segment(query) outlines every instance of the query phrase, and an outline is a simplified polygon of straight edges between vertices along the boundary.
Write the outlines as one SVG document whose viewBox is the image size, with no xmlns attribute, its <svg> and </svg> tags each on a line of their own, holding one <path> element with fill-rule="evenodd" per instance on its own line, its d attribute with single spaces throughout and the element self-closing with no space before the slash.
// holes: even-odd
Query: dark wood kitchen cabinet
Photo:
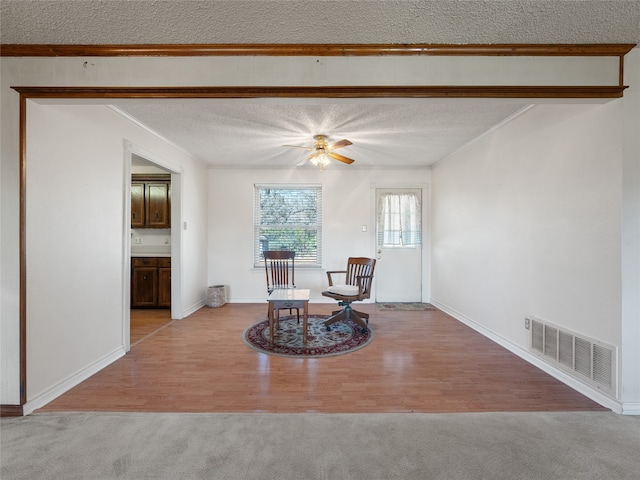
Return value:
<svg viewBox="0 0 640 480">
<path fill-rule="evenodd" d="M 158 259 L 158 307 L 171 307 L 171 259 L 162 257 Z"/>
<path fill-rule="evenodd" d="M 144 183 L 132 182 L 131 189 L 131 228 L 140 228 L 145 226 L 145 214 L 144 191 Z"/>
<path fill-rule="evenodd" d="M 171 186 L 171 176 L 167 174 L 150 174 L 146 175 L 138 174 L 133 174 L 131 186 L 131 224 L 132 228 L 170 228 L 170 208 Z"/>
<path fill-rule="evenodd" d="M 132 257 L 131 264 L 131 308 L 167 308 L 171 306 L 171 259 L 168 257 Z"/>
</svg>

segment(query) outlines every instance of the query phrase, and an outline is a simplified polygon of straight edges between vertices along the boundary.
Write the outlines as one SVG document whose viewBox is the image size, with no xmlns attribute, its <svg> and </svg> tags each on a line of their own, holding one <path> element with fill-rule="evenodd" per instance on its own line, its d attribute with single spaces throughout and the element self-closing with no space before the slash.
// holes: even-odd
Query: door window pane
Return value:
<svg viewBox="0 0 640 480">
<path fill-rule="evenodd" d="M 414 192 L 408 193 L 391 193 L 383 194 L 380 198 L 378 225 L 378 245 L 386 247 L 414 247 L 421 244 L 422 240 L 421 227 L 421 209 L 420 200 Z"/>
</svg>

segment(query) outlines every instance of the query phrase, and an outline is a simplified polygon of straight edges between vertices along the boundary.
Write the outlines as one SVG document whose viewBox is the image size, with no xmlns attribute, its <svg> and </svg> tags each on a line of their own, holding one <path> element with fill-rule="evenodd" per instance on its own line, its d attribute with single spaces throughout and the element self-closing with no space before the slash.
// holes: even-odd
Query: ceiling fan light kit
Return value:
<svg viewBox="0 0 640 480">
<path fill-rule="evenodd" d="M 331 161 L 330 157 L 325 153 L 318 153 L 312 155 L 308 158 L 311 163 L 315 166 L 319 167 L 322 172 L 330 165 Z"/>
<path fill-rule="evenodd" d="M 352 144 L 352 142 L 346 139 L 341 140 L 329 145 L 327 141 L 327 136 L 318 134 L 314 136 L 314 147 L 305 147 L 290 145 L 284 145 L 288 147 L 303 148 L 311 152 L 306 159 L 314 165 L 320 168 L 321 172 L 325 170 L 330 164 L 332 158 L 346 164 L 350 164 L 355 161 L 352 159 L 336 153 L 332 151 Z"/>
</svg>

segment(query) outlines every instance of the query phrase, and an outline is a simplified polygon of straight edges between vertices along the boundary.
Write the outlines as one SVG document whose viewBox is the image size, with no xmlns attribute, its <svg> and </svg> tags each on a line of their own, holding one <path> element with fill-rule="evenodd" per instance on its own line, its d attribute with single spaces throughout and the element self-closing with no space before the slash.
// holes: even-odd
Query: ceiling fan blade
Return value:
<svg viewBox="0 0 640 480">
<path fill-rule="evenodd" d="M 314 147 L 307 147 L 296 145 L 282 145 L 285 147 L 297 148 L 306 150 L 311 153 L 302 161 L 297 164 L 297 166 L 301 166 L 305 164 L 310 160 L 316 163 L 315 158 L 325 155 L 346 164 L 351 164 L 355 160 L 333 152 L 333 149 L 341 148 L 352 144 L 352 142 L 346 139 L 343 139 L 334 143 L 330 146 L 327 146 L 324 135 L 316 135 L 314 138 L 316 143 L 315 143 Z"/>
<path fill-rule="evenodd" d="M 331 150 L 344 147 L 350 145 L 352 145 L 352 142 L 346 139 L 345 139 L 338 141 L 329 146 L 328 149 Z"/>
<path fill-rule="evenodd" d="M 329 156 L 341 162 L 348 164 L 350 164 L 354 162 L 354 160 L 350 158 L 341 155 L 333 152 L 329 152 L 328 155 Z"/>
<path fill-rule="evenodd" d="M 283 145 L 283 147 L 288 147 L 304 149 L 308 151 L 312 151 L 315 149 L 312 147 L 308 147 L 292 145 Z"/>
</svg>

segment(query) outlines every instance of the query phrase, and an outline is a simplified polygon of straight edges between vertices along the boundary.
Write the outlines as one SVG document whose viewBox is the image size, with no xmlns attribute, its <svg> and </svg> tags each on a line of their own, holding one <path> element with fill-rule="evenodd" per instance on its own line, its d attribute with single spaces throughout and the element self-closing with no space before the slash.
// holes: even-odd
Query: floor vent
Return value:
<svg viewBox="0 0 640 480">
<path fill-rule="evenodd" d="M 531 350 L 546 361 L 570 373 L 577 378 L 587 382 L 611 396 L 616 397 L 617 348 L 594 339 L 570 332 L 535 318 L 527 317 L 531 325 Z"/>
</svg>

